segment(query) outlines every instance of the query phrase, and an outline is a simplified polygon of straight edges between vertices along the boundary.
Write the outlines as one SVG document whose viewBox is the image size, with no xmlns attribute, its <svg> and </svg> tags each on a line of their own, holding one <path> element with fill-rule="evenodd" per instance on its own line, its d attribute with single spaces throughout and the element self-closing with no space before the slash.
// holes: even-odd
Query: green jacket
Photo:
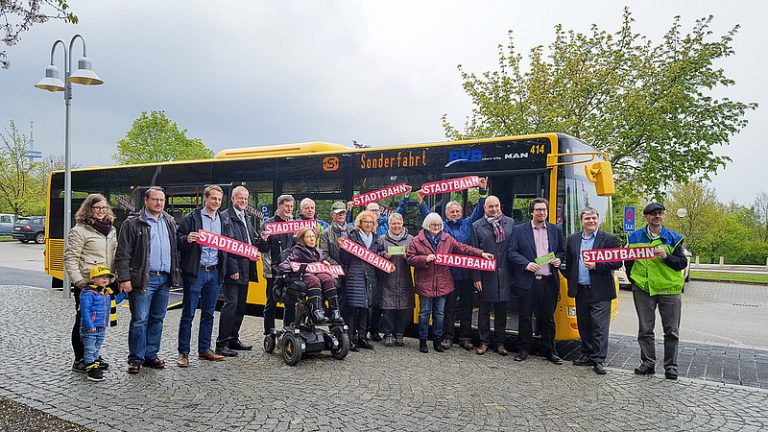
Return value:
<svg viewBox="0 0 768 432">
<path fill-rule="evenodd" d="M 681 293 L 684 285 L 684 276 L 682 271 L 688 264 L 682 247 L 683 237 L 663 225 L 659 238 L 652 240 L 646 227 L 641 228 L 628 235 L 629 247 L 641 247 L 652 246 L 664 248 L 668 256 L 664 259 L 657 257 L 652 259 L 631 261 L 624 262 L 629 277 L 636 286 L 652 295 L 672 295 Z"/>
</svg>

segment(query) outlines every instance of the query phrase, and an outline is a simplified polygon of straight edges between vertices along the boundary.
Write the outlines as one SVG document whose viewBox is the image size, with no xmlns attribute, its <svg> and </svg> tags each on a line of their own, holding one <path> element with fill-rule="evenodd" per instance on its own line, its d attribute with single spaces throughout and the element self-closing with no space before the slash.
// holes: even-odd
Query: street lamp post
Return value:
<svg viewBox="0 0 768 432">
<path fill-rule="evenodd" d="M 87 85 L 99 85 L 104 83 L 92 70 L 91 62 L 86 53 L 85 39 L 78 34 L 71 38 L 68 51 L 62 40 L 58 40 L 52 45 L 50 65 L 46 67 L 45 76 L 35 87 L 53 92 L 64 91 L 64 97 L 66 109 L 65 124 L 65 159 L 64 202 L 63 233 L 65 251 L 68 247 L 68 234 L 71 224 L 71 160 L 70 137 L 70 116 L 72 93 L 72 83 Z M 63 82 L 59 79 L 59 70 L 54 64 L 54 56 L 56 48 L 60 43 L 64 52 L 65 78 Z M 82 58 L 78 62 L 78 68 L 73 74 L 71 66 L 73 47 L 77 38 L 82 42 L 83 50 Z M 70 283 L 66 270 L 64 268 L 63 277 L 64 298 L 69 298 L 71 294 Z"/>
</svg>

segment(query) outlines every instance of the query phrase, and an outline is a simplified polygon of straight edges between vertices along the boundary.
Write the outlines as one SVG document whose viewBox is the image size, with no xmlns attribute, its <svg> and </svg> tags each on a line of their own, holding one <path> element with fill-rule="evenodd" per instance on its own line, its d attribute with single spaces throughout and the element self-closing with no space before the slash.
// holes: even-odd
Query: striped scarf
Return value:
<svg viewBox="0 0 768 432">
<path fill-rule="evenodd" d="M 107 287 L 106 290 L 110 297 L 110 327 L 113 327 L 117 325 L 117 313 L 115 296 L 114 292 L 111 288 Z"/>
<path fill-rule="evenodd" d="M 496 237 L 496 243 L 502 243 L 505 239 L 505 235 L 504 230 L 500 223 L 500 222 L 503 217 L 503 215 L 500 211 L 496 216 L 485 216 L 485 219 L 493 226 L 493 230 Z"/>
</svg>

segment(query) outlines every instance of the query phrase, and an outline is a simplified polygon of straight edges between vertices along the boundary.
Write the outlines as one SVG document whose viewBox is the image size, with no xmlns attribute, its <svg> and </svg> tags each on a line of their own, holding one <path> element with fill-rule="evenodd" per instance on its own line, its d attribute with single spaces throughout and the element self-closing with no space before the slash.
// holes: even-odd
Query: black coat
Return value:
<svg viewBox="0 0 768 432">
<path fill-rule="evenodd" d="M 473 223 L 470 239 L 470 244 L 475 247 L 481 249 L 485 252 L 493 254 L 496 260 L 496 272 L 471 270 L 473 282 L 481 281 L 483 290 L 477 294 L 480 301 L 489 302 L 503 302 L 509 300 L 511 293 L 512 269 L 507 257 L 508 246 L 513 236 L 514 220 L 504 215 L 500 222 L 505 234 L 505 240 L 497 244 L 493 226 L 484 217 Z"/>
<path fill-rule="evenodd" d="M 245 225 L 238 216 L 234 208 L 231 206 L 221 212 L 229 227 L 232 238 L 247 244 L 250 236 L 250 243 L 263 251 L 266 241 L 260 238 L 260 229 L 253 227 L 258 225 L 253 216 L 245 212 L 245 218 L 247 225 L 247 231 Z M 256 270 L 256 262 L 242 256 L 231 254 L 228 257 L 226 273 L 224 283 L 228 284 L 248 286 L 249 281 L 258 282 L 258 277 Z M 230 279 L 230 275 L 239 273 L 239 280 Z"/>
<path fill-rule="evenodd" d="M 395 266 L 395 271 L 391 273 L 380 272 L 378 275 L 378 303 L 382 309 L 393 309 L 400 310 L 413 308 L 415 305 L 414 295 L 415 295 L 412 271 L 407 261 L 405 253 L 402 255 L 395 255 L 388 258 Z M 409 233 L 400 240 L 395 240 L 387 233 L 377 239 L 379 246 L 379 255 L 384 256 L 387 252 L 387 248 L 391 246 L 403 246 L 407 250 L 413 238 Z"/>
<path fill-rule="evenodd" d="M 513 269 L 513 282 L 516 287 L 520 289 L 531 289 L 534 279 L 534 273 L 526 270 L 526 266 L 537 258 L 536 247 L 533 232 L 533 228 L 531 222 L 527 222 L 514 227 L 513 236 L 508 248 L 508 258 L 510 259 Z M 563 233 L 562 229 L 558 226 L 546 223 L 548 238 L 548 252 L 553 252 L 561 261 L 565 258 Z M 554 281 L 559 290 L 560 282 L 559 277 L 557 277 L 557 268 L 550 263 L 551 274 L 555 275 Z"/>
<path fill-rule="evenodd" d="M 183 278 L 187 280 L 195 279 L 199 273 L 201 254 L 201 247 L 197 242 L 189 243 L 187 240 L 189 232 L 196 232 L 203 229 L 202 217 L 201 215 L 202 209 L 195 209 L 184 217 L 177 232 L 177 245 L 180 255 L 180 265 Z M 227 262 L 228 254 L 224 251 L 218 249 L 218 265 L 219 281 L 223 283 L 225 275 L 227 271 Z M 221 235 L 228 237 L 232 237 L 230 226 L 220 212 L 217 212 L 221 222 Z"/>
<path fill-rule="evenodd" d="M 377 268 L 344 250 L 340 250 L 340 256 L 345 272 L 345 285 L 341 293 L 347 306 L 359 308 L 367 308 L 374 305 L 374 294 L 377 288 Z M 365 248 L 365 244 L 360 235 L 358 230 L 354 230 L 350 233 L 348 238 Z M 374 232 L 370 250 L 375 253 L 379 252 L 380 245 L 377 241 L 378 237 Z"/>
<path fill-rule="evenodd" d="M 562 273 L 568 282 L 568 296 L 576 298 L 586 295 L 590 302 L 609 300 L 616 298 L 616 288 L 612 271 L 622 267 L 622 261 L 603 263 L 596 263 L 595 269 L 589 270 L 590 282 L 590 293 L 580 293 L 578 286 L 580 254 L 581 250 L 582 232 L 580 231 L 568 237 L 565 249 L 565 268 Z M 592 249 L 615 248 L 620 247 L 618 239 L 613 235 L 598 229 Z"/>
</svg>

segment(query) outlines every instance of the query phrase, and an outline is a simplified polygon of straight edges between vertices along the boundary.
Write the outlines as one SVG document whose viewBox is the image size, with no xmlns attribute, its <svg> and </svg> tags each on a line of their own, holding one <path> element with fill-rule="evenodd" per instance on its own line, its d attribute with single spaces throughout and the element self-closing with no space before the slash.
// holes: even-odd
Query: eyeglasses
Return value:
<svg viewBox="0 0 768 432">
<path fill-rule="evenodd" d="M 532 212 L 545 212 L 548 210 L 545 208 L 536 208 L 532 210 L 534 211 Z"/>
<path fill-rule="evenodd" d="M 97 211 L 105 211 L 110 207 L 106 206 L 94 206 L 93 205 L 92 210 Z"/>
<path fill-rule="evenodd" d="M 441 227 L 444 225 L 441 223 L 430 223 L 429 226 L 432 227 Z"/>
</svg>

